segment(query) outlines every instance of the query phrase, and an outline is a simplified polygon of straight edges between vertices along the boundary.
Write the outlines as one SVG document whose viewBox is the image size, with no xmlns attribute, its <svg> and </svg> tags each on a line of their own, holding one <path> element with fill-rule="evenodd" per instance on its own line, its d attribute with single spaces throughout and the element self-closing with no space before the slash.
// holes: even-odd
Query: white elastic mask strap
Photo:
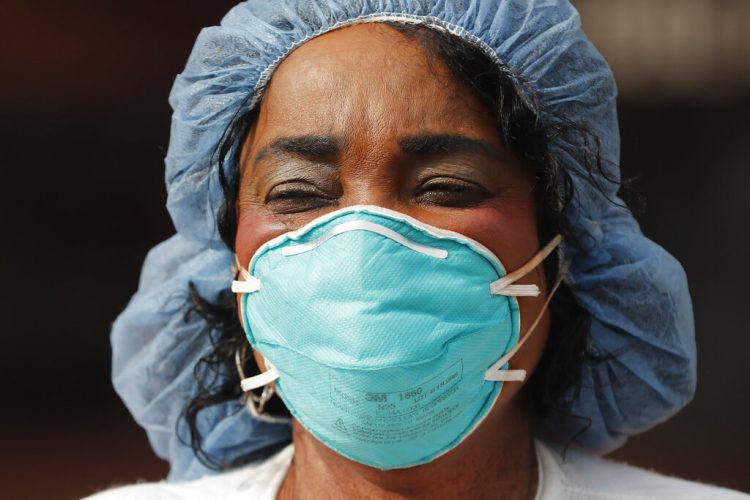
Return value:
<svg viewBox="0 0 750 500">
<path fill-rule="evenodd" d="M 258 291 L 261 287 L 260 280 L 254 277 L 241 265 L 237 256 L 235 254 L 235 265 L 243 280 L 233 280 L 231 286 L 232 293 L 252 293 Z"/>
<path fill-rule="evenodd" d="M 383 225 L 364 220 L 352 220 L 341 223 L 318 238 L 310 242 L 282 248 L 282 255 L 287 256 L 296 255 L 313 250 L 335 236 L 344 233 L 352 231 L 366 231 L 378 234 L 392 240 L 413 251 L 435 258 L 444 259 L 448 257 L 447 250 L 420 244 L 407 238 L 399 233 Z"/>
<path fill-rule="evenodd" d="M 485 380 L 492 381 L 523 381 L 526 377 L 526 371 L 522 369 L 514 370 L 502 370 L 502 367 L 518 352 L 534 331 L 540 322 L 550 303 L 552 298 L 558 289 L 566 272 L 564 267 L 559 271 L 554 285 L 541 308 L 537 316 L 525 334 L 512 349 L 503 356 L 488 369 L 485 374 Z"/>
<path fill-rule="evenodd" d="M 250 390 L 244 390 L 248 393 L 245 402 L 247 408 L 256 419 L 272 423 L 289 423 L 290 418 L 265 413 L 265 407 L 268 402 L 276 393 L 275 386 L 269 383 L 262 386 L 263 388 L 262 392 L 259 396 Z M 239 349 L 235 352 L 235 359 L 236 367 L 242 383 L 247 380 L 253 381 L 254 377 L 246 378 L 243 367 L 244 359 L 247 352 L 247 345 L 242 349 L 242 353 Z M 266 361 L 267 366 L 271 366 L 269 360 Z M 254 385 L 252 382 L 246 385 Z"/>
<path fill-rule="evenodd" d="M 307 252 L 315 249 L 336 235 L 352 231 L 369 231 L 388 238 L 411 250 L 434 258 L 443 259 L 448 258 L 448 252 L 444 249 L 423 245 L 409 239 L 395 231 L 385 226 L 373 222 L 362 220 L 352 220 L 340 224 L 318 238 L 307 243 L 284 247 L 280 250 L 283 256 L 292 256 Z M 261 286 L 260 280 L 254 277 L 241 265 L 237 256 L 235 254 L 235 264 L 243 280 L 233 280 L 231 287 L 232 293 L 252 293 L 260 290 Z"/>
<path fill-rule="evenodd" d="M 557 235 L 543 248 L 525 264 L 514 271 L 495 281 L 490 284 L 490 291 L 492 295 L 519 296 L 538 296 L 541 292 L 536 284 L 525 284 L 513 285 L 514 282 L 528 274 L 549 256 L 554 249 L 562 242 L 562 235 Z"/>
<path fill-rule="evenodd" d="M 279 378 L 279 374 L 273 365 L 265 357 L 264 359 L 268 370 L 255 376 L 245 378 L 240 356 L 238 351 L 236 359 L 236 365 L 241 377 L 241 386 L 244 392 L 248 392 L 267 385 Z M 235 264 L 244 281 L 234 280 L 232 283 L 232 291 L 236 293 L 251 293 L 260 290 L 260 281 L 256 278 L 250 275 L 248 271 L 241 265 L 237 256 L 235 254 Z M 240 310 L 240 317 L 244 313 Z M 243 307 L 241 302 L 240 307 Z"/>
<path fill-rule="evenodd" d="M 254 376 L 242 379 L 241 382 L 241 386 L 244 392 L 246 392 L 265 386 L 273 382 L 279 378 L 278 372 L 272 364 L 268 360 L 264 358 L 268 370 L 264 372 Z"/>
</svg>

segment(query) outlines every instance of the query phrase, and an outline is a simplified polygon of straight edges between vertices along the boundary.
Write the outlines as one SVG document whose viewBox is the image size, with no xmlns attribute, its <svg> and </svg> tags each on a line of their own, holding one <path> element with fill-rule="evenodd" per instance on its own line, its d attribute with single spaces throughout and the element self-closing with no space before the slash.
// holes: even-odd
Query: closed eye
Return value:
<svg viewBox="0 0 750 500">
<path fill-rule="evenodd" d="M 290 181 L 279 184 L 271 189 L 266 197 L 266 205 L 273 211 L 277 213 L 285 214 L 302 212 L 330 206 L 336 203 L 337 196 L 331 194 L 324 191 L 313 184 L 305 181 Z"/>
<path fill-rule="evenodd" d="M 456 207 L 468 207 L 475 206 L 479 204 L 490 196 L 490 192 L 485 188 L 475 183 L 457 178 L 442 177 L 429 179 L 417 188 L 415 196 L 420 203 L 443 206 Z"/>
</svg>

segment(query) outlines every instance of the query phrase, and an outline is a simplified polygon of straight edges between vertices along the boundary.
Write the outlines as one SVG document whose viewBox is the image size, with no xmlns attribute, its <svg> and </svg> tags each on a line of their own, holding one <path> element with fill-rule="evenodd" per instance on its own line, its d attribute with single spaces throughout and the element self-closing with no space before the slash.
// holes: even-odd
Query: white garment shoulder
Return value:
<svg viewBox="0 0 750 500">
<path fill-rule="evenodd" d="M 165 500 L 201 500 L 214 499 L 237 500 L 250 498 L 254 500 L 274 500 L 291 462 L 293 455 L 293 446 L 291 444 L 262 463 L 248 465 L 233 471 L 203 477 L 196 480 L 172 483 L 164 481 L 131 485 L 109 489 L 88 497 L 83 500 L 130 500 L 134 499 Z"/>
<path fill-rule="evenodd" d="M 750 500 L 750 495 L 735 491 L 663 475 L 654 472 L 571 450 L 566 453 L 564 459 L 561 453 L 537 441 L 537 453 L 540 469 L 540 482 L 536 500 L 646 500 L 690 500 L 695 499 L 730 500 Z"/>
<path fill-rule="evenodd" d="M 536 447 L 539 466 L 539 486 L 535 500 L 692 500 L 702 499 L 723 500 L 750 500 L 750 495 L 726 489 L 666 476 L 635 467 L 570 450 L 563 457 L 558 451 L 538 441 Z M 217 498 L 236 500 L 251 498 L 255 500 L 274 500 L 289 467 L 294 452 L 293 445 L 289 445 L 274 456 L 259 464 L 248 465 L 237 470 L 191 481 L 172 483 L 162 482 L 137 484 L 107 490 L 92 496 L 86 500 L 124 500 L 137 499 L 174 500 L 200 500 Z"/>
</svg>

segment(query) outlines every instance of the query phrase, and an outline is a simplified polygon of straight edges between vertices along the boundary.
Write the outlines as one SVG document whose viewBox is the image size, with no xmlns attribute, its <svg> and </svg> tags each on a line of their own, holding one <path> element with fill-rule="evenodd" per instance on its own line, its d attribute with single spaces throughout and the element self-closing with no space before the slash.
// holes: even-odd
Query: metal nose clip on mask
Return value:
<svg viewBox="0 0 750 500">
<path fill-rule="evenodd" d="M 281 235 L 261 246 L 251 259 L 247 271 L 240 266 L 243 280 L 233 282 L 232 290 L 240 295 L 240 317 L 252 347 L 267 359 L 270 370 L 241 382 L 245 392 L 276 381 L 277 391 L 293 416 L 314 436 L 339 454 L 361 463 L 382 469 L 402 468 L 427 463 L 454 448 L 478 426 L 492 408 L 505 381 L 522 381 L 526 371 L 508 369 L 508 362 L 540 320 L 544 310 L 519 341 L 519 307 L 515 296 L 535 296 L 540 293 L 536 285 L 513 284 L 541 263 L 562 240 L 559 235 L 524 266 L 508 275 L 497 257 L 481 244 L 457 233 L 436 228 L 399 213 L 373 206 L 356 206 L 328 214 L 295 231 Z"/>
</svg>

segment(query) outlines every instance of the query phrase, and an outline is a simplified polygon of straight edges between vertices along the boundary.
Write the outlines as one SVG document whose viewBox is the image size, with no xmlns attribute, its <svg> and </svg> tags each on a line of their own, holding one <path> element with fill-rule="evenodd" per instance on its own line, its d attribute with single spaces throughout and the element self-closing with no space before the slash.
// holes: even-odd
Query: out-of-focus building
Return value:
<svg viewBox="0 0 750 500">
<path fill-rule="evenodd" d="M 685 99 L 707 101 L 723 100 L 750 91 L 750 1 L 744 0 L 573 0 L 581 14 L 584 30 L 610 63 L 616 76 L 621 95 L 624 99 L 663 100 Z"/>
</svg>

